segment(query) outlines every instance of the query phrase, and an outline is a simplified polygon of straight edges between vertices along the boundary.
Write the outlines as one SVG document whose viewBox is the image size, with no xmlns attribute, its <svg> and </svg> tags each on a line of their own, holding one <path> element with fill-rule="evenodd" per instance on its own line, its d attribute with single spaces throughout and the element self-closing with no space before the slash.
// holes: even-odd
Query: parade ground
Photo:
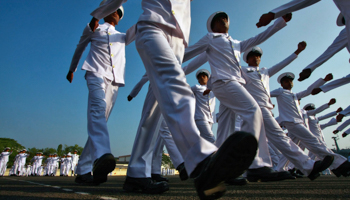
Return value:
<svg viewBox="0 0 350 200">
<path fill-rule="evenodd" d="M 188 180 L 183 182 L 176 176 L 168 176 L 170 189 L 169 191 L 159 195 L 150 195 L 138 193 L 125 193 L 122 188 L 126 176 L 116 176 L 108 177 L 108 182 L 97 186 L 80 186 L 74 183 L 74 177 L 0 177 L 0 200 L 15 199 L 79 199 L 171 199 L 198 199 L 193 184 L 193 180 Z M 307 178 L 301 178 L 294 180 L 289 180 L 277 182 L 266 182 L 250 183 L 244 186 L 227 186 L 228 191 L 222 199 L 286 199 L 350 199 L 350 178 L 337 178 L 334 176 L 330 175 L 328 176 L 322 176 L 314 181 L 311 181 Z"/>
</svg>

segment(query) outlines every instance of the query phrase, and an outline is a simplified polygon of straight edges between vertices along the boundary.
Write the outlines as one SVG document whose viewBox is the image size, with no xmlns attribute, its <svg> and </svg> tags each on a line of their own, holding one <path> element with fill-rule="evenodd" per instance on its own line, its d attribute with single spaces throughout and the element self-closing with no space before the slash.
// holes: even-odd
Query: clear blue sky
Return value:
<svg viewBox="0 0 350 200">
<path fill-rule="evenodd" d="M 60 144 L 72 145 L 77 144 L 84 146 L 87 138 L 87 118 L 86 113 L 88 92 L 84 78 L 84 71 L 78 70 L 75 74 L 73 83 L 69 84 L 65 77 L 68 71 L 72 56 L 84 28 L 91 18 L 90 14 L 99 4 L 100 0 L 69 0 L 57 1 L 38 0 L 34 1 L 20 0 L 15 2 L 11 1 L 0 1 L 0 14 L 2 21 L 0 35 L 0 64 L 1 68 L 0 79 L 0 137 L 13 138 L 26 147 L 51 147 L 56 148 Z M 264 52 L 260 67 L 269 67 L 282 60 L 296 50 L 298 42 L 305 40 L 308 44 L 307 48 L 296 61 L 282 71 L 290 71 L 297 74 L 327 48 L 342 29 L 336 26 L 335 22 L 339 12 L 333 2 L 324 0 L 313 6 L 293 14 L 293 18 L 286 27 L 260 46 Z M 131 43 L 126 49 L 126 86 L 120 89 L 117 101 L 108 123 L 111 141 L 112 151 L 115 156 L 130 154 L 140 118 L 147 87 L 146 86 L 132 102 L 127 102 L 127 95 L 145 72 L 142 62 L 135 48 L 135 44 Z M 192 20 L 190 44 L 193 44 L 207 33 L 206 26 L 207 19 L 213 12 L 221 10 L 229 14 L 231 21 L 229 33 L 234 39 L 243 40 L 256 35 L 266 28 L 257 29 L 255 25 L 260 15 L 290 0 L 270 0 L 266 1 L 256 0 L 237 1 L 227 0 L 193 0 L 192 5 Z M 335 78 L 339 78 L 350 73 L 348 52 L 344 49 L 312 74 L 311 78 L 303 82 L 296 82 L 293 91 L 297 92 L 304 89 L 319 77 L 324 77 L 328 72 L 332 72 Z M 324 113 L 335 110 L 339 106 L 345 107 L 349 105 L 349 92 L 350 84 L 328 93 L 302 99 L 302 106 L 312 101 L 317 107 L 328 102 L 331 97 L 337 98 L 337 103 Z M 136 22 L 141 12 L 141 0 L 130 0 L 124 5 L 125 11 L 125 16 L 116 29 L 123 32 Z M 327 144 L 331 146 L 334 126 L 324 131 Z M 349 147 L 348 142 L 350 137 L 338 140 L 341 148 Z M 189 74 L 187 82 L 191 85 L 196 84 L 195 74 Z M 277 77 L 272 77 L 270 85 L 271 90 L 279 87 L 276 81 Z M 79 69 L 86 55 L 87 49 L 80 63 Z M 210 69 L 207 63 L 204 68 Z M 277 108 L 273 112 L 278 115 Z M 216 125 L 213 130 L 216 134 Z"/>
</svg>

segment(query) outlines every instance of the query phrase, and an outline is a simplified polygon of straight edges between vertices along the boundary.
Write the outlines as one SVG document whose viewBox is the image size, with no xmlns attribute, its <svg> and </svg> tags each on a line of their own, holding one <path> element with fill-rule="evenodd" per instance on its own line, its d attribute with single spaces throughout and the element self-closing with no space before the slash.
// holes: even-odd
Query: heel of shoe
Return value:
<svg viewBox="0 0 350 200">
<path fill-rule="evenodd" d="M 123 189 L 124 191 L 129 192 L 134 192 L 140 190 L 140 188 L 134 185 L 130 184 L 124 184 Z"/>
</svg>

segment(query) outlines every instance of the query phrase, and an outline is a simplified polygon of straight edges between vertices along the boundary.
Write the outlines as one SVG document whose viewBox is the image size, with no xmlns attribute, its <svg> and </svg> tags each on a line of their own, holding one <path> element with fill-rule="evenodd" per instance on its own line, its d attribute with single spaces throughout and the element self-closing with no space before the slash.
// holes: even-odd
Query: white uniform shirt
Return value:
<svg viewBox="0 0 350 200">
<path fill-rule="evenodd" d="M 26 162 L 26 158 L 30 155 L 26 153 L 22 153 L 20 154 L 19 155 L 20 163 L 22 163 L 24 165 Z"/>
<path fill-rule="evenodd" d="M 125 84 L 124 76 L 125 72 L 125 45 L 130 43 L 132 38 L 130 29 L 128 30 L 128 34 L 117 32 L 114 27 L 108 23 L 104 23 L 99 25 L 95 32 L 92 32 L 89 25 L 86 26 L 81 37 L 74 54 L 72 60 L 71 65 L 69 71 L 74 72 L 76 71 L 80 59 L 85 49 L 89 43 L 91 43 L 90 50 L 83 64 L 82 69 L 88 71 L 100 74 L 110 80 L 112 80 L 120 86 L 124 86 Z"/>
<path fill-rule="evenodd" d="M 262 107 L 266 107 L 270 109 L 273 109 L 273 105 L 270 98 L 269 80 L 271 76 L 272 76 L 289 64 L 295 59 L 297 58 L 297 55 L 294 53 L 281 62 L 268 69 L 267 68 L 251 67 L 242 67 L 242 69 L 245 73 L 249 80 L 245 87 L 248 91 L 254 98 L 261 108 Z"/>
<path fill-rule="evenodd" d="M 348 107 L 344 109 L 344 110 L 339 113 L 340 114 L 344 115 L 344 116 L 349 114 L 350 112 L 350 106 L 348 106 Z"/>
<path fill-rule="evenodd" d="M 207 85 L 196 85 L 191 87 L 196 99 L 195 119 L 195 120 L 206 121 L 210 123 L 214 123 L 215 122 L 214 118 L 215 112 L 215 99 L 216 99 L 213 92 L 212 91 L 208 94 L 203 96 L 203 92 L 207 89 Z"/>
<path fill-rule="evenodd" d="M 304 123 L 302 116 L 301 111 L 299 107 L 298 100 L 299 99 L 303 98 L 311 94 L 311 91 L 315 88 L 319 87 L 325 83 L 325 81 L 321 78 L 320 78 L 306 89 L 306 90 L 303 91 L 298 93 L 294 93 L 290 90 L 288 90 L 281 88 L 271 91 L 270 95 L 277 98 L 278 107 L 279 111 L 279 122 L 281 123 L 285 122 Z"/>
<path fill-rule="evenodd" d="M 320 119 L 317 117 L 315 115 L 323 111 L 329 107 L 328 103 L 321 106 L 314 110 L 306 111 L 307 116 L 308 118 L 308 122 L 309 130 L 313 133 L 319 135 L 323 135 L 322 130 L 319 123 Z M 327 119 L 324 117 L 322 117 L 321 120 L 323 119 Z"/>
<path fill-rule="evenodd" d="M 346 84 L 350 83 L 350 74 L 348 74 L 348 75 L 342 78 L 332 81 L 331 82 L 324 85 L 320 87 L 324 93 L 325 93 L 331 90 Z"/>
<path fill-rule="evenodd" d="M 152 22 L 162 24 L 173 29 L 176 29 L 178 33 L 183 36 L 184 41 L 184 45 L 187 46 L 189 40 L 191 21 L 191 9 L 190 0 L 142 0 L 142 6 L 143 12 L 139 18 L 137 22 Z M 105 4 L 99 7 L 90 14 L 99 20 L 107 16 L 116 10 L 120 7 L 122 3 L 126 2 L 126 0 L 108 0 Z"/>
<path fill-rule="evenodd" d="M 311 71 L 313 71 L 327 61 L 334 55 L 347 46 L 348 42 L 347 33 L 346 29 L 344 28 L 339 34 L 330 46 L 317 58 L 311 63 L 307 66 L 306 65 L 305 69 L 311 69 Z"/>
<path fill-rule="evenodd" d="M 9 159 L 9 155 L 13 152 L 2 152 L 1 155 L 1 160 L 0 161 L 3 162 L 7 163 Z"/>
<path fill-rule="evenodd" d="M 77 154 L 72 154 L 72 163 L 77 164 L 79 160 L 79 155 Z"/>
<path fill-rule="evenodd" d="M 194 57 L 203 52 L 207 52 L 208 59 L 211 69 L 211 78 L 213 83 L 219 80 L 226 81 L 238 81 L 244 84 L 245 82 L 241 69 L 240 62 L 240 54 L 248 49 L 261 43 L 268 39 L 268 38 L 281 29 L 286 26 L 286 24 L 283 18 L 279 18 L 273 25 L 269 27 L 263 32 L 254 37 L 243 41 L 233 40 L 228 34 L 216 33 L 209 33 L 201 39 L 195 44 L 185 49 L 185 55 L 183 61 L 184 62 Z"/>
<path fill-rule="evenodd" d="M 42 162 L 44 158 L 44 156 L 37 156 L 36 161 L 38 165 L 42 165 Z"/>
<path fill-rule="evenodd" d="M 72 157 L 67 157 L 65 161 L 66 164 L 70 164 L 71 166 L 72 162 Z"/>
<path fill-rule="evenodd" d="M 337 123 L 337 122 L 336 118 L 332 118 L 330 121 L 324 124 L 321 124 L 320 126 L 322 130 L 330 126 L 336 125 Z"/>
<path fill-rule="evenodd" d="M 341 131 L 345 129 L 349 124 L 350 126 L 350 119 L 347 120 L 340 125 L 341 126 L 338 126 L 336 130 Z"/>
</svg>

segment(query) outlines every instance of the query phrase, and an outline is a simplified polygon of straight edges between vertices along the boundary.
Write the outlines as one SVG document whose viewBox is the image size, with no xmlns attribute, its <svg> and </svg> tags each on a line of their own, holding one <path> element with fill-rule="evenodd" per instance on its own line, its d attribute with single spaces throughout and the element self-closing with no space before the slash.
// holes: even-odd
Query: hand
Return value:
<svg viewBox="0 0 350 200">
<path fill-rule="evenodd" d="M 211 90 L 210 89 L 206 89 L 203 93 L 203 95 L 208 95 L 209 94 Z"/>
<path fill-rule="evenodd" d="M 333 98 L 329 101 L 328 105 L 332 105 L 336 103 L 336 99 L 334 98 Z"/>
<path fill-rule="evenodd" d="M 127 98 L 129 102 L 130 101 L 134 98 L 129 95 Z"/>
<path fill-rule="evenodd" d="M 95 18 L 92 18 L 92 19 L 89 24 L 89 26 L 92 32 L 94 32 L 97 28 L 99 24 L 99 22 L 98 24 L 99 20 Z"/>
<path fill-rule="evenodd" d="M 275 17 L 275 14 L 270 12 L 268 13 L 266 13 L 261 16 L 258 23 L 255 25 L 259 28 L 263 26 L 265 26 L 269 24 Z"/>
<path fill-rule="evenodd" d="M 342 135 L 343 138 L 345 138 L 348 134 L 344 132 Z"/>
<path fill-rule="evenodd" d="M 335 130 L 334 129 L 333 134 L 337 134 L 339 131 L 340 130 Z"/>
<path fill-rule="evenodd" d="M 336 118 L 337 122 L 341 122 L 344 116 L 343 114 L 339 114 L 339 116 L 338 114 Z"/>
<path fill-rule="evenodd" d="M 312 90 L 311 94 L 314 95 L 318 94 L 319 93 L 322 91 L 320 88 L 316 88 Z"/>
<path fill-rule="evenodd" d="M 328 73 L 324 79 L 324 81 L 327 81 L 325 82 L 329 81 L 333 79 L 333 77 L 332 73 L 329 73 L 329 75 Z"/>
<path fill-rule="evenodd" d="M 73 80 L 74 75 L 73 72 L 71 72 L 69 71 L 66 77 L 67 80 L 71 83 Z"/>
<path fill-rule="evenodd" d="M 303 49 L 304 51 L 307 45 L 308 44 L 304 41 L 303 41 L 298 44 L 298 48 L 295 52 L 296 55 L 300 55 L 298 54 L 303 51 Z"/>
<path fill-rule="evenodd" d="M 289 22 L 292 18 L 292 13 L 289 13 L 287 14 L 283 16 L 282 16 L 285 22 Z"/>
<path fill-rule="evenodd" d="M 340 107 L 335 111 L 338 113 L 342 111 L 343 111 L 342 107 Z"/>
<path fill-rule="evenodd" d="M 310 77 L 311 73 L 312 73 L 311 69 L 307 68 L 309 69 L 303 69 L 303 71 L 299 74 L 299 78 L 298 81 L 302 81 Z"/>
</svg>

